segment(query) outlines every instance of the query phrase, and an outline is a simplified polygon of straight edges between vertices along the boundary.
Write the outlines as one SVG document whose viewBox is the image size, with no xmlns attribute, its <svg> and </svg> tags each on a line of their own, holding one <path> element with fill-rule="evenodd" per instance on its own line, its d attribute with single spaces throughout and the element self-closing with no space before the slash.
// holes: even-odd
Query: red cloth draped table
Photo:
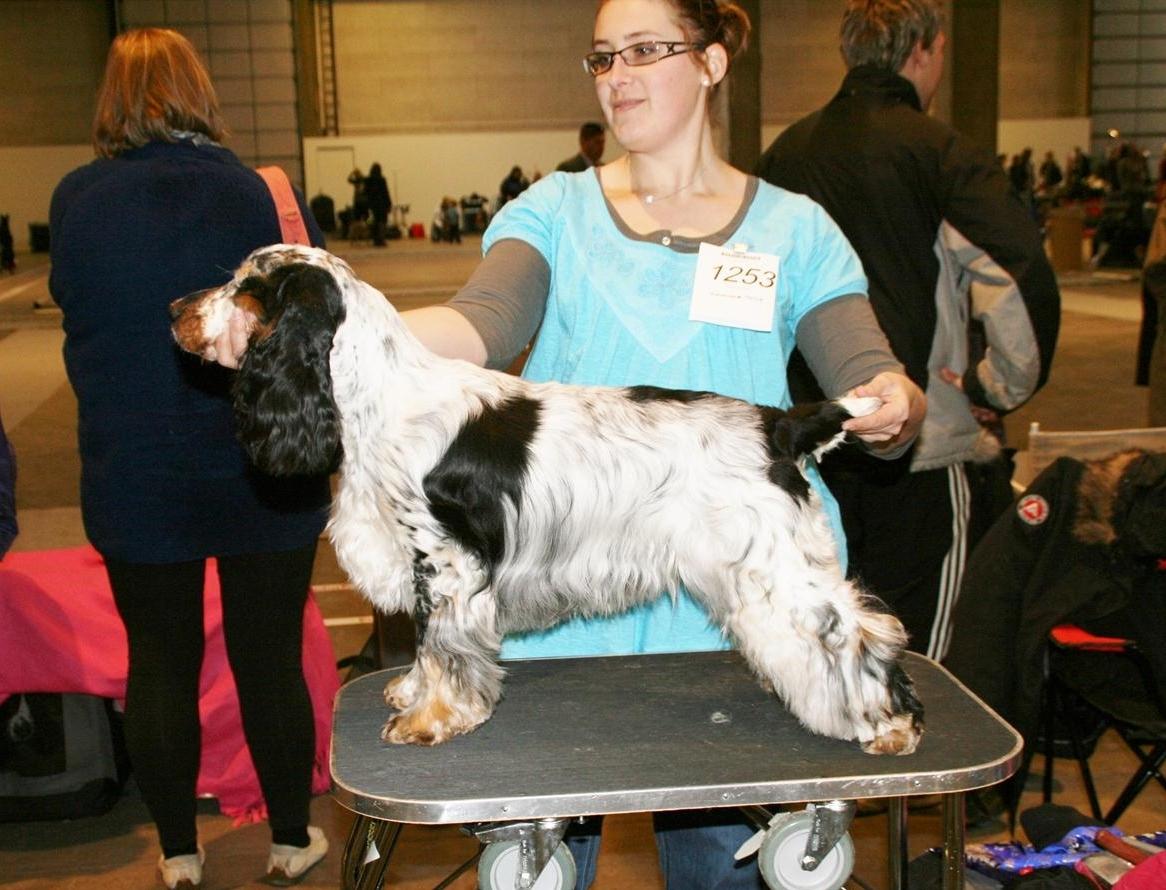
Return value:
<svg viewBox="0 0 1166 890">
<path fill-rule="evenodd" d="M 89 546 L 69 549 L 9 553 L 0 563 L 0 699 L 13 693 L 40 692 L 79 693 L 114 699 L 124 699 L 128 662 L 126 635 L 112 597 L 101 556 Z M 244 741 L 235 683 L 228 664 L 222 628 L 220 592 L 215 562 L 209 559 L 206 575 L 204 617 L 206 643 L 200 683 L 201 757 L 197 794 L 216 797 L 223 813 L 241 822 L 265 819 L 266 810 L 251 757 Z M 330 789 L 329 753 L 333 698 L 340 687 L 333 648 L 314 597 L 309 595 L 304 616 L 304 669 L 315 717 L 316 748 L 313 772 L 313 793 L 322 793 Z"/>
</svg>

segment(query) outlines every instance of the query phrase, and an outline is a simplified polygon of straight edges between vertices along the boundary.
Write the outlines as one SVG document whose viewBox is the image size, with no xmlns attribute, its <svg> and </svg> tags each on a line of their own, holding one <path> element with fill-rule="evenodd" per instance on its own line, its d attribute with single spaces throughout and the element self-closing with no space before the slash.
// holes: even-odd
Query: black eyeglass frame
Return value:
<svg viewBox="0 0 1166 890">
<path fill-rule="evenodd" d="M 641 67 L 654 64 L 667 58 L 694 51 L 702 51 L 706 48 L 704 44 L 684 41 L 641 41 L 613 51 L 594 51 L 585 55 L 582 61 L 585 72 L 595 78 L 610 71 L 617 56 L 629 67 Z M 648 61 L 633 61 L 624 55 L 626 51 L 645 46 L 662 46 L 667 48 L 667 52 Z M 605 56 L 607 60 L 606 65 L 598 70 L 593 70 L 592 61 L 597 61 Z"/>
</svg>

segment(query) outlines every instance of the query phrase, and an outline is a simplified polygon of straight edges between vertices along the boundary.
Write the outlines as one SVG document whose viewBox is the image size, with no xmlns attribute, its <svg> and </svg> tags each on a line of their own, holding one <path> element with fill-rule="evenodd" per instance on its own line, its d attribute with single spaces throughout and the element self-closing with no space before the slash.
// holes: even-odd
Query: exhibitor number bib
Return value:
<svg viewBox="0 0 1166 890">
<path fill-rule="evenodd" d="M 700 245 L 689 316 L 690 320 L 763 332 L 772 330 L 779 270 L 779 258 L 776 254 L 753 253 L 732 245 L 718 246 L 703 241 Z"/>
</svg>

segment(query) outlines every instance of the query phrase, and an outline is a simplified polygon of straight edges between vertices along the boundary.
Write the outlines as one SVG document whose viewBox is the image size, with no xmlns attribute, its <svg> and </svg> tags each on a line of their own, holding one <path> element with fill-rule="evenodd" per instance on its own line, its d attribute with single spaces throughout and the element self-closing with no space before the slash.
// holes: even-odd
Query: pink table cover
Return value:
<svg viewBox="0 0 1166 890">
<path fill-rule="evenodd" d="M 79 693 L 124 700 L 128 658 L 125 631 L 116 610 L 101 557 L 90 546 L 70 549 L 9 553 L 0 563 L 0 699 L 14 693 L 35 692 Z M 201 758 L 197 794 L 216 797 L 223 813 L 243 823 L 266 818 L 266 809 L 253 764 L 244 739 L 235 683 L 228 664 L 222 629 L 220 590 L 213 559 L 207 565 L 204 621 L 206 644 L 200 684 Z M 304 616 L 304 669 L 315 716 L 316 752 L 313 773 L 313 793 L 322 793 L 330 788 L 329 754 L 332 702 L 340 684 L 332 644 L 314 597 L 309 595 Z"/>
</svg>

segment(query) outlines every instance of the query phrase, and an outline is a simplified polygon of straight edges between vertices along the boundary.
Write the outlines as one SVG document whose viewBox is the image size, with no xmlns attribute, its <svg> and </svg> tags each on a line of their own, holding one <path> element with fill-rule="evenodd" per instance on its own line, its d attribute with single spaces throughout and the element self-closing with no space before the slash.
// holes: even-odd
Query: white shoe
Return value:
<svg viewBox="0 0 1166 890">
<path fill-rule="evenodd" d="M 314 826 L 307 826 L 309 841 L 308 847 L 297 847 L 288 845 L 272 844 L 267 866 L 266 883 L 278 886 L 288 886 L 299 882 L 308 871 L 323 859 L 328 850 L 328 842 L 322 830 Z"/>
<path fill-rule="evenodd" d="M 201 884 L 202 872 L 202 866 L 205 860 L 205 851 L 200 845 L 196 854 L 188 854 L 165 858 L 164 854 L 159 857 L 158 865 L 163 883 L 172 890 L 197 886 Z"/>
</svg>

